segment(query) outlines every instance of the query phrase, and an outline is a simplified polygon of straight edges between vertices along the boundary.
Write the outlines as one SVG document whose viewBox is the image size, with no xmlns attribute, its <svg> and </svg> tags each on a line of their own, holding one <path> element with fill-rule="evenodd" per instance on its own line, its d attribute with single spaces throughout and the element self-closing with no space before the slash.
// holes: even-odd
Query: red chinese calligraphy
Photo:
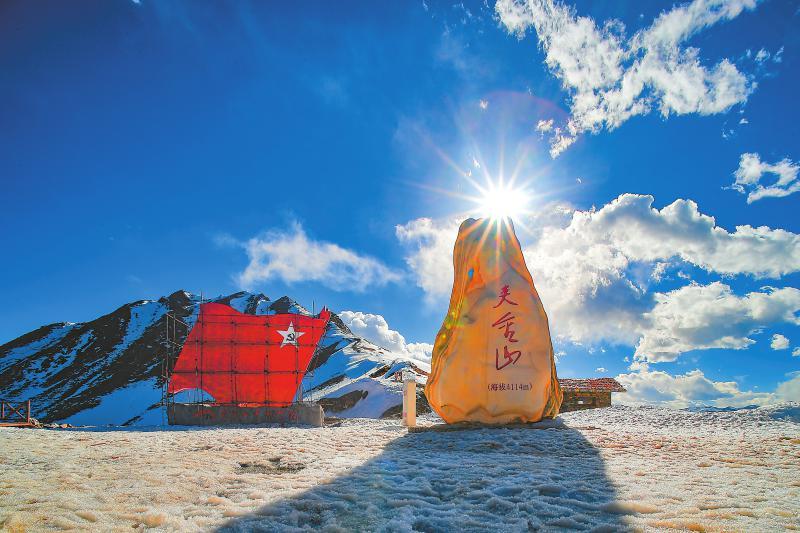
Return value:
<svg viewBox="0 0 800 533">
<path fill-rule="evenodd" d="M 514 325 L 513 321 L 514 317 L 510 312 L 506 312 L 502 317 L 492 324 L 492 327 L 497 327 L 502 330 L 504 329 L 504 337 L 510 342 L 518 342 L 518 339 L 514 338 L 515 331 L 510 328 Z"/>
<path fill-rule="evenodd" d="M 511 364 L 515 364 L 521 356 L 521 351 L 517 350 L 509 352 L 507 344 L 505 345 L 503 351 L 503 363 L 501 364 L 499 348 L 496 348 L 496 369 L 501 370 L 507 366 Z"/>
<path fill-rule="evenodd" d="M 497 308 L 504 303 L 507 303 L 514 306 L 519 305 L 507 297 L 510 295 L 510 289 L 508 285 L 504 285 L 501 290 L 501 294 L 499 295 L 500 301 L 492 308 Z"/>
<path fill-rule="evenodd" d="M 512 328 L 515 317 L 511 312 L 506 312 L 492 324 L 493 329 L 495 327 L 503 331 L 503 335 L 508 343 L 517 343 L 519 339 L 514 338 L 515 332 Z M 515 364 L 521 356 L 521 350 L 513 350 L 509 351 L 508 344 L 503 345 L 503 357 L 501 362 L 500 350 L 496 347 L 496 369 L 500 370 L 509 365 Z M 502 286 L 501 293 L 498 295 L 499 301 L 493 308 L 497 308 L 505 303 L 516 307 L 518 304 L 509 298 L 510 294 L 509 285 Z"/>
</svg>

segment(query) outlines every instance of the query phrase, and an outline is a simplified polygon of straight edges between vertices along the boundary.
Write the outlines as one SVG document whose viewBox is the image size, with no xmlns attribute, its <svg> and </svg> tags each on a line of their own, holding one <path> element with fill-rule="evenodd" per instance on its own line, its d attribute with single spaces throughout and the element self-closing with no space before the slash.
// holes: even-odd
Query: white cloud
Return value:
<svg viewBox="0 0 800 533">
<path fill-rule="evenodd" d="M 735 181 L 730 187 L 743 194 L 747 193 L 747 204 L 752 203 L 760 199 L 771 197 L 773 198 L 784 197 L 794 193 L 800 191 L 800 180 L 798 176 L 800 165 L 787 158 L 773 164 L 766 163 L 761 161 L 759 154 L 755 153 L 745 153 L 741 155 L 738 169 L 734 173 Z M 768 175 L 772 175 L 775 179 L 769 184 L 762 184 L 761 179 Z"/>
<path fill-rule="evenodd" d="M 343 311 L 337 314 L 353 333 L 370 341 L 408 360 L 426 365 L 430 364 L 433 345 L 426 343 L 407 343 L 403 335 L 397 331 L 390 328 L 384 317 L 380 315 L 351 311 Z"/>
<path fill-rule="evenodd" d="M 607 369 L 603 367 L 599 367 L 595 369 L 595 372 L 600 373 L 606 373 L 607 371 Z"/>
<path fill-rule="evenodd" d="M 646 285 L 650 276 L 660 277 L 669 264 L 684 261 L 716 274 L 747 274 L 757 277 L 775 277 L 800 270 L 800 236 L 786 231 L 764 227 L 739 226 L 732 232 L 718 226 L 713 218 L 700 212 L 697 205 L 689 200 L 678 200 L 660 210 L 652 208 L 652 196 L 625 194 L 600 208 L 584 211 L 557 205 L 542 206 L 536 215 L 522 221 L 527 231 L 521 233 L 525 258 L 550 319 L 553 335 L 575 342 L 603 341 L 635 345 L 645 332 L 653 339 L 659 338 L 659 325 L 669 326 L 662 320 L 655 325 L 645 315 L 656 307 L 655 295 Z M 429 302 L 443 302 L 449 296 L 452 285 L 452 251 L 459 221 L 418 219 L 397 228 L 397 235 L 409 250 L 406 260 L 417 285 L 423 289 Z M 770 303 L 793 289 L 786 289 L 776 294 L 762 293 Z M 645 269 L 648 274 L 638 277 L 632 275 L 635 269 Z M 685 342 L 686 347 L 698 348 L 697 343 Z M 758 324 L 769 325 L 771 320 L 765 319 Z M 736 338 L 747 337 L 749 329 Z"/>
<path fill-rule="evenodd" d="M 649 195 L 624 194 L 598 210 L 574 211 L 568 226 L 561 228 L 545 228 L 541 241 L 561 241 L 562 245 L 551 242 L 554 251 L 563 246 L 569 249 L 579 248 L 588 250 L 601 246 L 611 247 L 608 254 L 613 258 L 622 255 L 628 261 L 665 261 L 676 257 L 711 272 L 726 274 L 748 274 L 758 277 L 777 277 L 800 270 L 800 236 L 784 230 L 738 225 L 733 233 L 716 225 L 715 219 L 700 212 L 696 203 L 691 200 L 678 200 L 660 210 L 652 207 L 655 198 Z"/>
<path fill-rule="evenodd" d="M 761 63 L 768 59 L 770 56 L 769 52 L 765 49 L 763 48 L 759 50 L 755 56 L 755 60 L 757 63 Z"/>
<path fill-rule="evenodd" d="M 459 224 L 458 220 L 435 221 L 427 218 L 420 218 L 396 227 L 396 234 L 399 240 L 410 248 L 410 253 L 406 257 L 406 261 L 413 274 L 417 284 L 424 292 L 429 303 L 448 296 L 452 290 L 453 270 L 452 255 Z"/>
<path fill-rule="evenodd" d="M 537 220 L 525 225 L 538 231 L 538 239 L 524 247 L 525 256 L 556 332 L 570 339 L 591 342 L 603 340 L 634 345 L 647 325 L 643 315 L 654 306 L 653 296 L 642 283 L 631 278 L 630 269 L 641 263 L 652 265 L 651 277 L 659 278 L 666 269 L 665 263 L 680 259 L 714 273 L 777 277 L 785 273 L 800 270 L 800 236 L 781 230 L 740 226 L 733 233 L 716 225 L 713 218 L 701 213 L 695 203 L 689 200 L 679 200 L 659 210 L 652 207 L 653 197 L 625 194 L 597 210 L 574 210 L 558 224 L 554 219 Z"/>
<path fill-rule="evenodd" d="M 779 334 L 774 334 L 771 339 L 770 347 L 774 350 L 785 350 L 790 347 L 790 343 L 788 338 L 783 335 Z"/>
<path fill-rule="evenodd" d="M 481 110 L 485 110 L 484 111 L 488 109 L 489 103 L 487 100 L 481 99 L 479 102 L 479 106 Z"/>
<path fill-rule="evenodd" d="M 615 401 L 632 404 L 656 404 L 676 408 L 682 408 L 694 405 L 710 405 L 718 407 L 742 407 L 750 405 L 765 405 L 800 401 L 800 375 L 794 375 L 787 381 L 779 383 L 774 392 L 759 392 L 751 390 L 741 390 L 735 381 L 712 381 L 699 369 L 693 370 L 681 375 L 672 375 L 666 372 L 649 370 L 645 365 L 644 369 L 637 372 L 617 375 L 616 379 L 626 388 L 627 392 L 615 395 Z"/>
<path fill-rule="evenodd" d="M 358 292 L 377 286 L 399 281 L 403 275 L 374 258 L 356 253 L 332 243 L 310 239 L 306 234 L 300 224 L 295 223 L 288 232 L 270 231 L 241 243 L 249 258 L 249 263 L 245 269 L 237 278 L 243 288 L 252 288 L 256 284 L 277 279 L 288 284 L 309 281 L 317 282 L 333 290 L 352 290 Z"/>
<path fill-rule="evenodd" d="M 753 58 L 755 62 L 759 65 L 763 64 L 771 58 L 774 63 L 782 63 L 782 56 L 784 49 L 783 45 L 778 51 L 772 54 L 764 48 L 762 48 L 757 52 Z M 752 53 L 751 50 L 747 49 L 746 55 L 749 59 Z"/>
<path fill-rule="evenodd" d="M 795 357 L 800 357 L 800 347 L 795 347 L 792 352 L 792 356 Z"/>
<path fill-rule="evenodd" d="M 662 115 L 696 113 L 704 115 L 719 113 L 745 101 L 756 85 L 726 58 L 711 67 L 701 65 L 699 49 L 686 46 L 685 42 L 695 34 L 719 22 L 733 19 L 746 9 L 753 9 L 758 0 L 697 0 L 661 13 L 650 26 L 627 37 L 623 23 L 617 20 L 608 20 L 600 26 L 590 17 L 576 15 L 570 7 L 552 0 L 499 0 L 494 8 L 506 29 L 522 38 L 527 30 L 533 28 L 545 56 L 545 63 L 561 81 L 570 96 L 571 117 L 563 128 L 555 128 L 551 141 L 551 155 L 555 157 L 573 143 L 580 133 L 614 129 L 632 116 L 648 114 L 656 108 Z"/>
<path fill-rule="evenodd" d="M 640 371 L 617 375 L 616 379 L 626 388 L 627 392 L 618 395 L 614 398 L 622 403 L 637 404 L 643 403 L 664 405 L 675 408 L 682 408 L 692 405 L 742 406 L 751 404 L 762 405 L 775 402 L 772 393 L 758 393 L 751 391 L 741 391 L 736 381 L 718 382 L 708 379 L 701 370 L 697 369 L 681 375 L 673 375 L 663 371 L 652 371 L 645 365 Z"/>
<path fill-rule="evenodd" d="M 800 375 L 796 375 L 791 379 L 778 385 L 775 392 L 775 396 L 778 401 L 783 401 L 800 402 Z"/>
<path fill-rule="evenodd" d="M 536 125 L 535 130 L 543 134 L 552 130 L 553 129 L 554 119 L 550 119 L 546 120 L 539 120 Z"/>
<path fill-rule="evenodd" d="M 777 289 L 769 287 L 760 292 L 751 292 L 741 297 L 734 294 L 728 286 L 718 281 L 705 285 L 692 284 L 666 293 L 655 294 L 657 305 L 644 316 L 647 322 L 636 348 L 635 359 L 652 362 L 674 361 L 680 354 L 691 350 L 719 348 L 734 349 L 745 349 L 756 342 L 748 336 L 771 324 L 786 323 L 800 325 L 800 290 L 789 287 Z"/>
</svg>

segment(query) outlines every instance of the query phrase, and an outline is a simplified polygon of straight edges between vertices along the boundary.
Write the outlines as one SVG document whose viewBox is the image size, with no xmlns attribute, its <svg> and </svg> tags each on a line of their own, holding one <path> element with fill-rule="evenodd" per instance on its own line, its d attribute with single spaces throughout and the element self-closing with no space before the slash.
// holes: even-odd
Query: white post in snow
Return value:
<svg viewBox="0 0 800 533">
<path fill-rule="evenodd" d="M 409 371 L 403 371 L 402 375 L 403 383 L 403 408 L 402 419 L 404 424 L 409 427 L 416 427 L 416 381 L 414 373 Z"/>
</svg>

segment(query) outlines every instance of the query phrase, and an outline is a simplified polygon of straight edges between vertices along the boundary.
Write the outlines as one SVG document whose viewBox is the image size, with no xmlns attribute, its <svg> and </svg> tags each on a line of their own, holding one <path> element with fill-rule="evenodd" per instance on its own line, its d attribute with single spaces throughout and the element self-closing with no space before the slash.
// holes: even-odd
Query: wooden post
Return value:
<svg viewBox="0 0 800 533">
<path fill-rule="evenodd" d="M 30 400 L 27 400 L 26 405 L 26 423 L 30 424 L 31 415 L 30 404 Z"/>
<path fill-rule="evenodd" d="M 416 427 L 416 380 L 414 374 L 409 371 L 405 371 L 402 373 L 403 383 L 403 414 L 402 418 L 405 425 L 409 427 Z"/>
</svg>

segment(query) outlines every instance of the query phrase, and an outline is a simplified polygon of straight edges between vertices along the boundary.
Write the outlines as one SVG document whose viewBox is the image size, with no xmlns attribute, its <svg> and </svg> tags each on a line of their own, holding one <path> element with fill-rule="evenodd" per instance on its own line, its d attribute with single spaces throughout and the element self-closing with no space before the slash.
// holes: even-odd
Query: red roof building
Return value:
<svg viewBox="0 0 800 533">
<path fill-rule="evenodd" d="M 626 391 L 619 382 L 612 378 L 595 378 L 593 379 L 558 379 L 563 393 L 563 400 L 561 405 L 560 412 L 566 412 L 587 409 L 605 407 L 611 406 L 611 392 L 624 392 Z"/>
</svg>

